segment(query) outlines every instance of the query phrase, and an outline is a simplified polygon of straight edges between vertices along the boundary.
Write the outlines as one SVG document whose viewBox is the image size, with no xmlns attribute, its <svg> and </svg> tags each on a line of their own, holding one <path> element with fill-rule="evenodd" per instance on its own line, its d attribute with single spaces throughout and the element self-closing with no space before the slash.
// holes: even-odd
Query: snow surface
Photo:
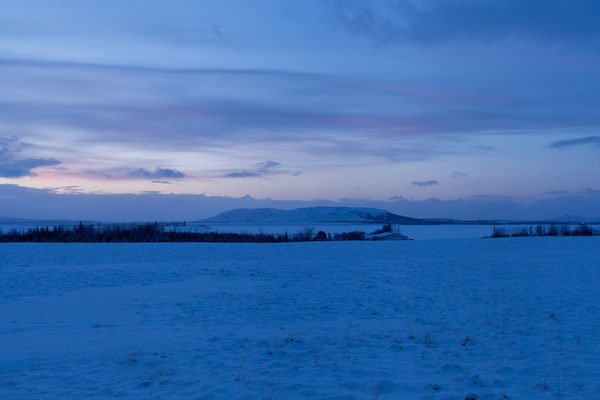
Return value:
<svg viewBox="0 0 600 400">
<path fill-rule="evenodd" d="M 382 242 L 340 242 L 260 244 L 0 244 L 0 399 L 160 398 L 173 399 L 461 399 L 473 393 L 477 399 L 600 399 L 600 238 L 513 238 L 488 240 L 477 239 Z"/>
</svg>

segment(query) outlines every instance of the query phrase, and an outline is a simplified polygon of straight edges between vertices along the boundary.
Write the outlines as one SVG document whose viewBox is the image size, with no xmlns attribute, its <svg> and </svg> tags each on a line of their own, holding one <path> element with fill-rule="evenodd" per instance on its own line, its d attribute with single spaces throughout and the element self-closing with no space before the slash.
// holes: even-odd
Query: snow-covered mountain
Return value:
<svg viewBox="0 0 600 400">
<path fill-rule="evenodd" d="M 370 208 L 344 207 L 307 207 L 290 210 L 283 210 L 270 208 L 236 209 L 224 212 L 199 222 L 226 223 L 283 223 L 333 222 L 386 223 L 409 224 L 427 224 L 432 223 L 427 220 L 411 218 L 394 214 L 382 209 Z"/>
</svg>

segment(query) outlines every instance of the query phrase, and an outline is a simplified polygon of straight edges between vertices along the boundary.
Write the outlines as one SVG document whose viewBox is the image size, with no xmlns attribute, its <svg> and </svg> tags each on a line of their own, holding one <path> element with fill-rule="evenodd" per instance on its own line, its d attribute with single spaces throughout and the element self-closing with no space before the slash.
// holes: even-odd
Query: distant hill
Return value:
<svg viewBox="0 0 600 400">
<path fill-rule="evenodd" d="M 364 223 L 389 223 L 409 225 L 423 225 L 457 223 L 459 221 L 439 219 L 432 220 L 412 218 L 395 214 L 382 209 L 370 208 L 346 207 L 308 207 L 289 210 L 283 210 L 270 208 L 236 209 L 224 212 L 210 218 L 195 222 L 214 223 L 308 223 L 341 222 Z"/>
<path fill-rule="evenodd" d="M 600 222 L 600 218 L 589 218 L 573 215 L 563 215 L 563 216 L 556 218 L 550 219 L 550 222 L 559 223 L 595 223 Z"/>
<path fill-rule="evenodd" d="M 35 222 L 35 220 L 19 218 L 9 217 L 4 217 L 0 216 L 0 223 L 20 223 Z"/>
<path fill-rule="evenodd" d="M 44 225 L 70 225 L 77 224 L 81 222 L 85 224 L 91 224 L 96 223 L 92 221 L 68 220 L 57 220 L 37 219 L 33 219 L 10 217 L 4 217 L 0 216 L 0 224 L 37 224 L 41 226 Z"/>
</svg>

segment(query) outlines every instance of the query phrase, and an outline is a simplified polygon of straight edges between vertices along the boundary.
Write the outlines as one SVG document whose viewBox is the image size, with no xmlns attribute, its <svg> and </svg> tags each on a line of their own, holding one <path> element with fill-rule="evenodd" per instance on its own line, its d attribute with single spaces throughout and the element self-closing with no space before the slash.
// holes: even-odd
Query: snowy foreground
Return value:
<svg viewBox="0 0 600 400">
<path fill-rule="evenodd" d="M 214 399 L 600 399 L 600 238 L 520 238 L 488 240 L 478 239 L 383 242 L 289 243 L 277 244 L 0 244 L 0 399 L 158 398 Z"/>
</svg>

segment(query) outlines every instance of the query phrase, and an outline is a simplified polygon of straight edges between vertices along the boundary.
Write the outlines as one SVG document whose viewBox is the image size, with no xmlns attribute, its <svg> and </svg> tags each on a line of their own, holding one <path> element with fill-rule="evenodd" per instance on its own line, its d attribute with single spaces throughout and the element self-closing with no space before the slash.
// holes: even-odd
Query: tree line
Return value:
<svg viewBox="0 0 600 400">
<path fill-rule="evenodd" d="M 159 223 L 137 224 L 129 224 L 125 225 L 117 224 L 95 226 L 82 224 L 72 227 L 65 226 L 37 227 L 19 231 L 15 229 L 5 233 L 0 232 L 0 242 L 34 242 L 67 243 L 81 242 L 85 243 L 146 242 L 223 242 L 246 243 L 271 243 L 317 241 L 332 241 L 365 240 L 365 233 L 359 231 L 330 234 L 320 231 L 316 235 L 311 227 L 295 234 L 240 233 L 230 232 L 206 232 L 172 231 L 165 230 L 164 225 Z"/>
<path fill-rule="evenodd" d="M 548 236 L 600 236 L 600 230 L 594 228 L 585 224 L 575 226 L 563 225 L 541 225 L 516 228 L 498 227 L 494 225 L 493 230 L 491 237 L 490 235 L 485 238 L 525 237 Z"/>
</svg>

